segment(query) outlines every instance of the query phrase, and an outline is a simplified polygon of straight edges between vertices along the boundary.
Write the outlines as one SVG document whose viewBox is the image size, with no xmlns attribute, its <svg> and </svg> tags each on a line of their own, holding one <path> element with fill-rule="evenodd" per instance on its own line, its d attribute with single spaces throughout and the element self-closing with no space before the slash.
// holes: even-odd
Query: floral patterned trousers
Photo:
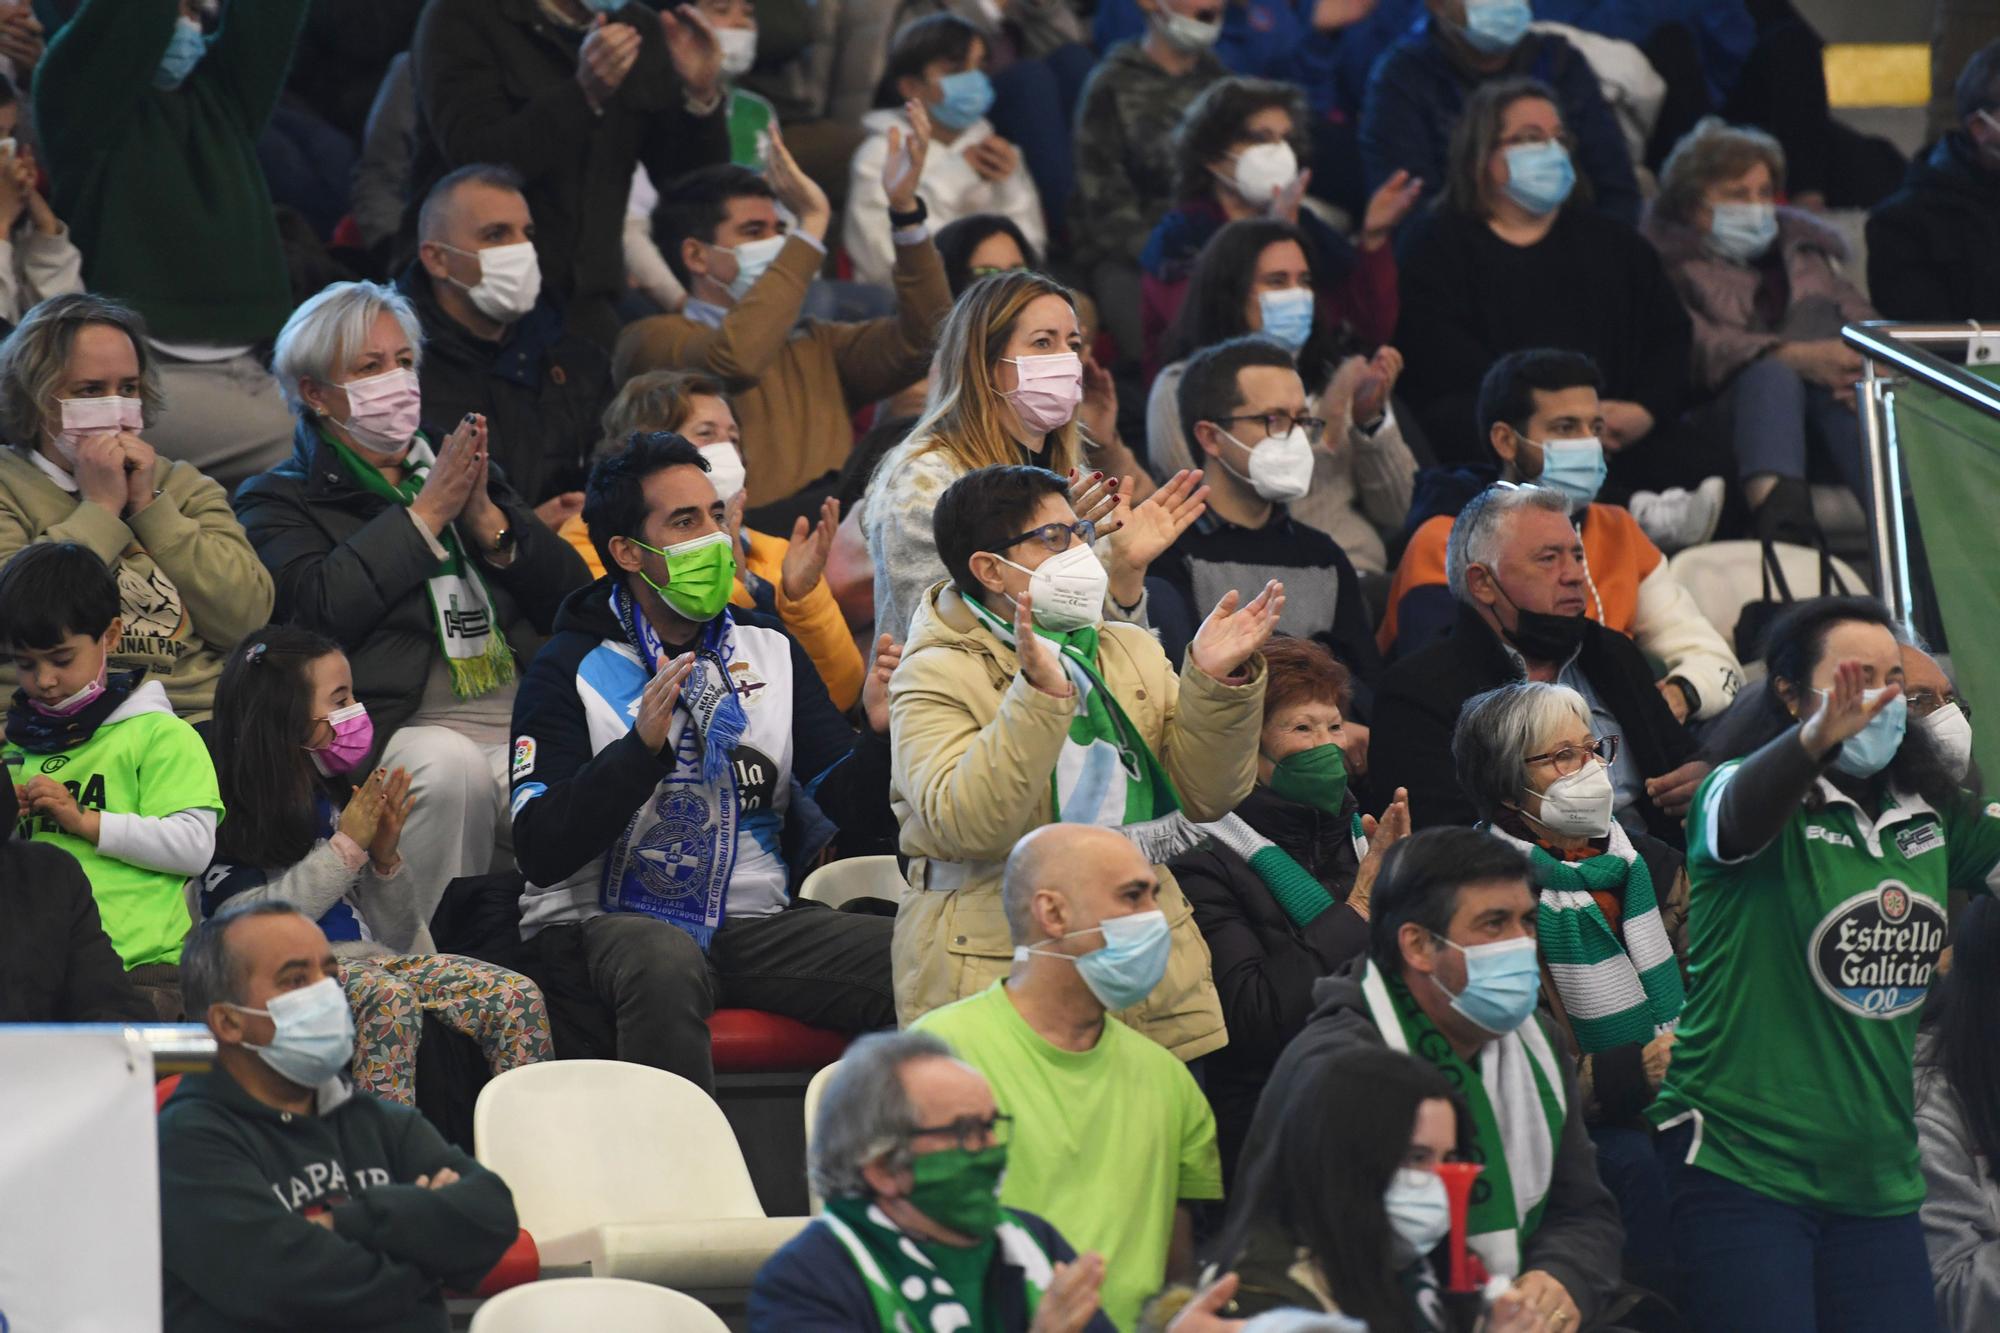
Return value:
<svg viewBox="0 0 2000 1333">
<path fill-rule="evenodd" d="M 440 954 L 414 954 L 344 961 L 343 982 L 354 1017 L 357 1035 L 352 1070 L 355 1087 L 409 1107 L 415 1104 L 415 1060 L 425 1012 L 477 1042 L 495 1074 L 520 1065 L 554 1058 L 550 1023 L 542 994 L 532 981 L 514 972 L 468 957 Z"/>
</svg>

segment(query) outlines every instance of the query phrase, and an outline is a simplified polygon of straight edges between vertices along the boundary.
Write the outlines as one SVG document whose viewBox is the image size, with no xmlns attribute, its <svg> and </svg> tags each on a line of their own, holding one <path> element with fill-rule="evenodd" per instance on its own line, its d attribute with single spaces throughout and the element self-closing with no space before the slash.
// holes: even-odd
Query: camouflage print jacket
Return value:
<svg viewBox="0 0 2000 1333">
<path fill-rule="evenodd" d="M 1212 52 L 1202 52 L 1186 76 L 1171 75 L 1141 51 L 1141 39 L 1130 39 L 1113 46 L 1092 72 L 1082 92 L 1076 127 L 1075 192 L 1071 200 L 1069 228 L 1076 260 L 1087 265 L 1120 258 L 1136 263 L 1154 226 L 1173 203 L 1174 131 L 1184 110 L 1206 87 L 1229 73 Z"/>
</svg>

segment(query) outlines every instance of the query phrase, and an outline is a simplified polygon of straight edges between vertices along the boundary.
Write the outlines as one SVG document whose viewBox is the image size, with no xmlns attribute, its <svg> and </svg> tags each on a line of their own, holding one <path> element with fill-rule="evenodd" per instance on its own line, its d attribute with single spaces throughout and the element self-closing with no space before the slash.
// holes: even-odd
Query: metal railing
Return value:
<svg viewBox="0 0 2000 1333">
<path fill-rule="evenodd" d="M 1902 324 L 1886 321 L 1870 321 L 1844 326 L 1841 338 L 1864 357 L 1863 377 L 1857 384 L 1857 401 L 1870 486 L 1868 498 L 1876 585 L 1898 622 L 1910 629 L 1914 598 L 1910 578 L 1900 455 L 1893 409 L 1897 379 L 1888 368 L 2000 422 L 2000 388 L 1925 348 L 1946 344 L 1961 344 L 1988 331 L 1975 322 L 1952 324 Z"/>
</svg>

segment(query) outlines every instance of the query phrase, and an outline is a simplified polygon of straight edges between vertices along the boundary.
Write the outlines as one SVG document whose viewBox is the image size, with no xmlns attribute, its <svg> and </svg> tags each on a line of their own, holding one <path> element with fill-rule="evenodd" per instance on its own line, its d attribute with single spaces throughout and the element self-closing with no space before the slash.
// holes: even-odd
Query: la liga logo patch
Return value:
<svg viewBox="0 0 2000 1333">
<path fill-rule="evenodd" d="M 1948 932 L 1943 908 L 1899 881 L 1888 880 L 1837 905 L 1818 925 L 1809 944 L 1808 963 L 1818 988 L 1840 1007 L 1859 1016 L 1876 1019 L 1893 1019 L 1922 1003 Z"/>
</svg>

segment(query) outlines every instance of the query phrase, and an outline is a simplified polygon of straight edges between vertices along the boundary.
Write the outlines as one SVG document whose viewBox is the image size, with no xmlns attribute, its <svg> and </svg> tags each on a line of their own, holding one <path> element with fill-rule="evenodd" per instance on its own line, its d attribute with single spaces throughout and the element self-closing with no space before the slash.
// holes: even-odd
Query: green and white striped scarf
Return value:
<svg viewBox="0 0 2000 1333">
<path fill-rule="evenodd" d="M 920 1245 L 900 1229 L 876 1204 L 864 1198 L 827 1199 L 821 1219 L 847 1252 L 867 1288 L 883 1333 L 929 1333 L 935 1329 L 973 1329 L 976 1321 L 968 1303 L 984 1315 L 991 1315 L 983 1291 L 961 1296 Z M 1053 1278 L 1054 1263 L 1027 1228 L 1005 1212 L 994 1236 L 1000 1260 L 1023 1271 L 1026 1315 L 1031 1323 Z M 992 1322 L 990 1318 L 977 1321 L 982 1328 Z"/>
<path fill-rule="evenodd" d="M 1259 833 L 1240 817 L 1232 813 L 1218 821 L 1198 826 L 1202 831 L 1245 861 L 1261 880 L 1295 926 L 1303 928 L 1336 903 L 1334 896 L 1307 870 L 1279 846 Z M 1368 853 L 1359 813 L 1352 816 L 1350 832 L 1358 860 Z"/>
<path fill-rule="evenodd" d="M 1612 822 L 1607 852 L 1581 861 L 1569 862 L 1495 827 L 1489 830 L 1528 855 L 1539 891 L 1538 942 L 1582 1053 L 1589 1054 L 1626 1044 L 1643 1044 L 1676 1025 L 1685 1002 L 1684 984 L 1660 915 L 1649 869 L 1622 827 Z M 1617 893 L 1623 902 L 1623 943 L 1592 895 L 1593 891 Z"/>
<path fill-rule="evenodd" d="M 1036 634 L 1057 648 L 1058 655 L 1077 694 L 1077 707 L 1052 779 L 1055 820 L 1116 829 L 1133 842 L 1152 864 L 1160 864 L 1202 842 L 1202 831 L 1183 814 L 1178 794 L 1168 774 L 1098 673 L 1099 630 L 1093 626 L 1061 633 L 1037 627 Z M 973 600 L 965 599 L 977 619 L 1011 649 L 1017 648 L 1012 625 Z"/>
</svg>

